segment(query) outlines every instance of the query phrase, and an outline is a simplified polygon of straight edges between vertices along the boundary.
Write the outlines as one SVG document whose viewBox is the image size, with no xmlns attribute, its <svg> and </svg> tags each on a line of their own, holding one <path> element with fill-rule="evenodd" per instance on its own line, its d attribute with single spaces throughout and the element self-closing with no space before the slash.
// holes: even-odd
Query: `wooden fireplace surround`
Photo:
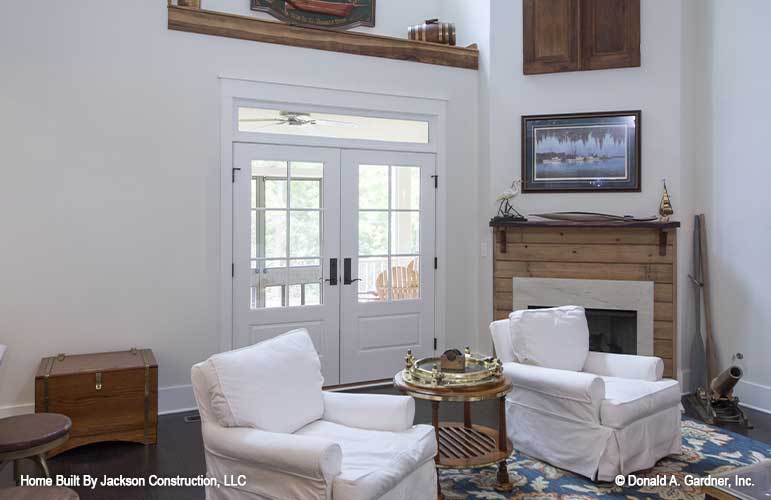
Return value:
<svg viewBox="0 0 771 500">
<path fill-rule="evenodd" d="M 676 231 L 680 222 L 598 222 L 584 223 L 561 221 L 538 220 L 534 221 L 491 223 L 494 239 L 494 316 L 495 320 L 507 318 L 513 306 L 512 277 L 524 277 L 649 281 L 654 281 L 654 354 L 664 360 L 666 377 L 674 377 L 676 373 L 677 319 L 677 245 Z"/>
</svg>

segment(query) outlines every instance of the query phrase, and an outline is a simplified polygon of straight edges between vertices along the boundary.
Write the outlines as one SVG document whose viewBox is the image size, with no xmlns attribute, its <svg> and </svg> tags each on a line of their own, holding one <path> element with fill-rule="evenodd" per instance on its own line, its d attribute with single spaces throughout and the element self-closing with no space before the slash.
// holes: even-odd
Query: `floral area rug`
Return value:
<svg viewBox="0 0 771 500">
<path fill-rule="evenodd" d="M 697 486 L 620 487 L 612 483 L 595 483 L 585 478 L 557 468 L 515 452 L 508 460 L 510 479 L 515 489 L 507 494 L 495 490 L 497 467 L 458 470 L 448 469 L 440 471 L 440 481 L 446 500 L 562 500 L 620 499 L 629 500 L 661 499 L 672 500 L 699 500 L 705 498 Z M 689 419 L 682 419 L 683 448 L 680 454 L 667 457 L 659 461 L 653 469 L 634 473 L 637 477 L 667 476 L 675 475 L 682 486 L 685 475 L 703 477 L 722 472 L 748 464 L 771 459 L 771 446 L 730 432 Z"/>
</svg>

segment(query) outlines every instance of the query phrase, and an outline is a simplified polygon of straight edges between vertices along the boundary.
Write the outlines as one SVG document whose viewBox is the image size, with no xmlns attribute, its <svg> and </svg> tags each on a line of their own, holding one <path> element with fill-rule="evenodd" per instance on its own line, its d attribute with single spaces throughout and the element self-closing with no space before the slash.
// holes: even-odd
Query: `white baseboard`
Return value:
<svg viewBox="0 0 771 500">
<path fill-rule="evenodd" d="M 186 411 L 197 410 L 197 406 L 193 392 L 192 385 L 179 385 L 159 388 L 158 407 L 158 411 L 159 415 L 172 414 Z"/>
<path fill-rule="evenodd" d="M 27 403 L 29 404 L 24 404 L 4 406 L 0 407 L 0 418 L 2 418 L 19 415 L 26 414 L 34 412 L 34 403 Z"/>
<path fill-rule="evenodd" d="M 735 392 L 739 398 L 741 405 L 762 412 L 771 414 L 771 387 L 764 385 L 744 380 L 740 380 L 737 385 Z"/>
<path fill-rule="evenodd" d="M 197 407 L 191 385 L 179 385 L 159 388 L 158 401 L 158 414 L 163 415 L 195 410 Z M 23 403 L 23 404 L 0 406 L 0 418 L 30 413 L 34 413 L 34 403 Z"/>
<path fill-rule="evenodd" d="M 679 371 L 679 379 L 681 390 L 682 395 L 688 394 L 692 392 L 692 389 L 690 385 L 691 373 L 691 369 L 684 369 Z"/>
</svg>

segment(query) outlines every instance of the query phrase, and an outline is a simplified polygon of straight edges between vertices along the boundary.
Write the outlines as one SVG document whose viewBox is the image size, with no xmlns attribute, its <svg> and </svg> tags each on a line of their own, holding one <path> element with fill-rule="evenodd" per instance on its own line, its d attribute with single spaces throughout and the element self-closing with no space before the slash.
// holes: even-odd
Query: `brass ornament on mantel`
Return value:
<svg viewBox="0 0 771 500">
<path fill-rule="evenodd" d="M 674 213 L 669 194 L 667 188 L 666 183 L 666 179 L 662 177 L 663 187 L 663 194 L 660 202 L 659 209 L 660 220 L 663 222 L 668 222 L 670 218 Z"/>
<path fill-rule="evenodd" d="M 500 382 L 503 375 L 503 367 L 501 362 L 498 358 L 490 356 L 475 355 L 470 352 L 470 348 L 466 347 L 462 354 L 457 350 L 449 350 L 439 357 L 428 357 L 416 360 L 411 351 L 407 351 L 403 376 L 405 382 L 411 385 L 419 387 L 434 387 L 481 386 Z M 444 368 L 449 357 L 454 357 L 451 363 L 452 368 L 448 369 Z"/>
</svg>

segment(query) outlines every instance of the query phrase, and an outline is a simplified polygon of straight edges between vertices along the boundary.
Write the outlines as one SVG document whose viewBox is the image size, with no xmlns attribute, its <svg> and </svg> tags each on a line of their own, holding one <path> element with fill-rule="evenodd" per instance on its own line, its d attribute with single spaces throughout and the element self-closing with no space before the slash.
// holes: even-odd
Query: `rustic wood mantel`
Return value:
<svg viewBox="0 0 771 500">
<path fill-rule="evenodd" d="M 272 21 L 266 21 L 246 16 L 168 4 L 168 29 L 173 30 L 308 48 L 418 62 L 430 64 L 478 70 L 479 51 L 476 46 L 466 47 L 459 47 L 349 31 L 338 31 L 300 27 Z"/>
<path fill-rule="evenodd" d="M 654 354 L 664 360 L 666 376 L 671 377 L 676 374 L 677 316 L 677 240 L 675 233 L 680 224 L 676 221 L 666 222 L 583 222 L 540 220 L 491 222 L 494 238 L 494 319 L 505 319 L 511 311 L 513 303 L 512 277 L 521 277 L 650 281 L 654 282 Z"/>
</svg>

